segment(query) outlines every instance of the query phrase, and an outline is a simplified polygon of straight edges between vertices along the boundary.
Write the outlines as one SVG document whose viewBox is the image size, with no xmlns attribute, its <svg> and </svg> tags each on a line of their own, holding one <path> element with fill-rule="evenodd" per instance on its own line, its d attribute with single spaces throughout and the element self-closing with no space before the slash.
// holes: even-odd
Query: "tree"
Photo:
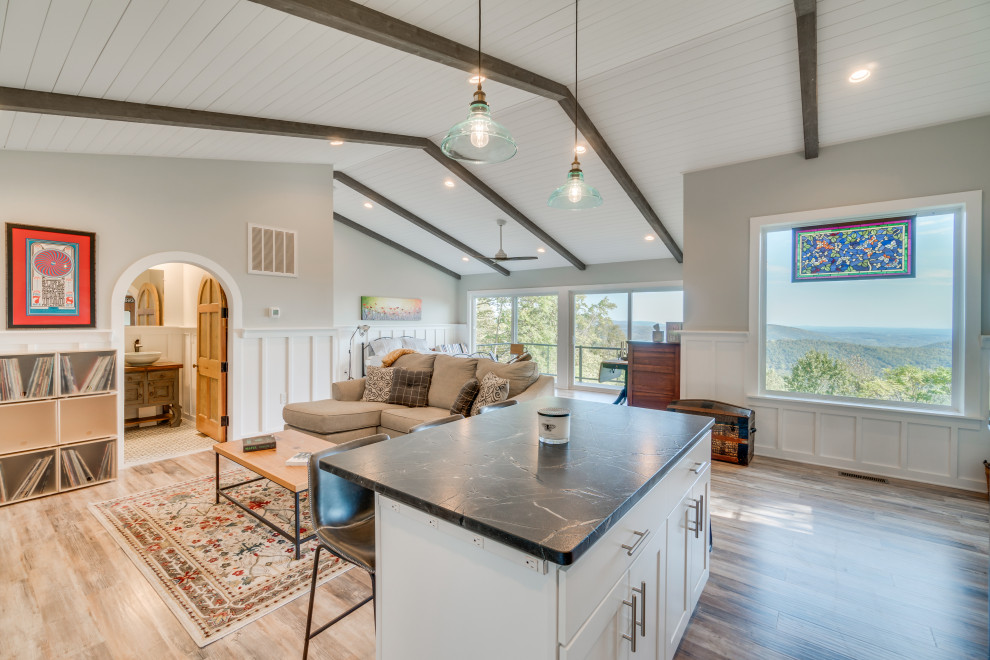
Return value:
<svg viewBox="0 0 990 660">
<path fill-rule="evenodd" d="M 790 375 L 785 379 L 788 390 L 792 391 L 818 394 L 842 396 L 857 396 L 857 381 L 855 376 L 847 365 L 839 360 L 832 359 L 828 354 L 813 350 L 806 353 L 794 366 Z"/>
<path fill-rule="evenodd" d="M 945 405 L 949 405 L 951 401 L 951 369 L 944 367 L 929 370 L 925 370 L 909 365 L 906 365 L 886 370 L 883 378 L 884 382 L 888 384 L 894 395 L 890 400 L 896 400 Z"/>
<path fill-rule="evenodd" d="M 597 380 L 602 360 L 616 357 L 627 340 L 624 329 L 613 321 L 610 313 L 619 306 L 605 295 L 598 303 L 591 304 L 585 294 L 577 294 L 574 301 L 575 335 L 575 379 Z M 590 349 L 578 347 L 600 347 Z"/>
</svg>

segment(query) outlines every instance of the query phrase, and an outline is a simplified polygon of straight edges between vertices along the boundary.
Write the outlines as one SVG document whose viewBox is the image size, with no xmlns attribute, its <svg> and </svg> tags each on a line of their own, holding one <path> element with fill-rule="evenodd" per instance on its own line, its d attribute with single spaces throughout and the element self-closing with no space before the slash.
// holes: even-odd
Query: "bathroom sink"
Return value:
<svg viewBox="0 0 990 660">
<path fill-rule="evenodd" d="M 131 352 L 125 353 L 125 363 L 130 366 L 146 366 L 152 364 L 161 358 L 162 354 L 161 352 L 151 351 L 144 351 L 142 352 Z"/>
</svg>

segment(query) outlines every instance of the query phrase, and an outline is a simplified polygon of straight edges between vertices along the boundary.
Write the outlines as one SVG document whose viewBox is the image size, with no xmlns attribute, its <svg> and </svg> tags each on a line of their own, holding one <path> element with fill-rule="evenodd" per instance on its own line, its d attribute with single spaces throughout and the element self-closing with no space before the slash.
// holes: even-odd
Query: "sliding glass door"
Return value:
<svg viewBox="0 0 990 660">
<path fill-rule="evenodd" d="M 622 383 L 610 382 L 600 383 L 600 368 L 603 360 L 617 358 L 623 353 L 627 338 L 629 303 L 627 291 L 616 293 L 577 293 L 574 297 L 574 379 L 575 385 L 590 384 L 622 388 Z"/>
<path fill-rule="evenodd" d="M 576 292 L 573 296 L 573 341 L 574 386 L 581 387 L 620 389 L 624 383 L 614 370 L 602 369 L 602 362 L 626 355 L 626 340 L 651 341 L 655 323 L 663 330 L 667 322 L 678 322 L 683 320 L 683 292 L 679 290 L 653 291 L 626 291 L 610 292 Z"/>
<path fill-rule="evenodd" d="M 474 345 L 476 351 L 489 353 L 502 362 L 511 359 L 510 349 L 512 344 L 521 344 L 524 350 L 530 353 L 539 366 L 541 373 L 557 376 L 558 298 L 556 294 L 545 295 L 515 296 L 511 295 L 497 296 L 478 296 L 473 299 L 474 315 Z"/>
</svg>

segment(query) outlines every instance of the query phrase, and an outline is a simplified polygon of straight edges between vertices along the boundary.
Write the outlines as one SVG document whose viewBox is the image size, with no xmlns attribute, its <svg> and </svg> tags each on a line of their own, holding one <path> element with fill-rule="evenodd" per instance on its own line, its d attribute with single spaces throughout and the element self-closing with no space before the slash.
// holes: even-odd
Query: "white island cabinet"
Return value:
<svg viewBox="0 0 990 660">
<path fill-rule="evenodd" d="M 376 656 L 381 660 L 658 660 L 673 658 L 708 577 L 709 496 L 712 418 L 549 397 L 322 458 L 319 467 L 376 491 Z M 570 442 L 560 447 L 539 444 L 536 411 L 544 406 L 570 409 Z"/>
<path fill-rule="evenodd" d="M 378 658 L 382 660 L 463 659 L 655 660 L 672 659 L 708 577 L 708 492 L 710 481 L 710 440 L 706 435 L 628 512 L 575 563 L 563 566 L 528 554 L 403 503 L 378 494 L 377 525 L 378 602 L 377 609 Z"/>
</svg>

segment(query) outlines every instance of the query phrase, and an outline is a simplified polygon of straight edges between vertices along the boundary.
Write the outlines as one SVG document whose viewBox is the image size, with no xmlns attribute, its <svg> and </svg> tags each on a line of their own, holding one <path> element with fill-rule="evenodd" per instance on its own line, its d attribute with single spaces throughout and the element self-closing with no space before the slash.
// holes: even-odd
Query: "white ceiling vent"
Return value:
<svg viewBox="0 0 990 660">
<path fill-rule="evenodd" d="M 248 273 L 255 274 L 297 277 L 297 270 L 296 252 L 297 238 L 295 231 L 249 224 L 248 229 Z"/>
</svg>

